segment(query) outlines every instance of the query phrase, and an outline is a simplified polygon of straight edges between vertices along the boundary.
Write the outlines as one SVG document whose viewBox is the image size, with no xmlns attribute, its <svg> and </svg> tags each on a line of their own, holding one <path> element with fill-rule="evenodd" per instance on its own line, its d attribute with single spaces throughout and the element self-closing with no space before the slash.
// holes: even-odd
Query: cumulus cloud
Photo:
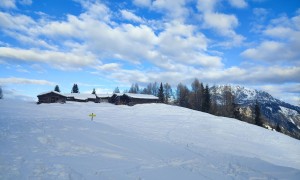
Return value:
<svg viewBox="0 0 300 180">
<path fill-rule="evenodd" d="M 229 2 L 233 7 L 240 8 L 244 8 L 248 6 L 247 2 L 244 0 L 229 0 Z"/>
<path fill-rule="evenodd" d="M 254 47 L 249 48 L 242 52 L 241 55 L 246 58 L 250 59 L 263 61 L 273 63 L 287 63 L 292 64 L 299 65 L 300 56 L 300 52 L 298 51 L 300 47 L 300 30 L 299 26 L 300 20 L 300 15 L 295 16 L 290 18 L 284 15 L 270 21 L 270 22 L 261 32 L 264 37 L 269 40 L 264 40 Z"/>
<path fill-rule="evenodd" d="M 123 18 L 127 20 L 135 22 L 142 23 L 144 22 L 142 18 L 127 10 L 122 10 L 120 11 Z"/>
<path fill-rule="evenodd" d="M 16 8 L 15 1 L 16 0 L 4 0 L 0 1 L 0 9 L 1 7 L 7 9 L 13 8 Z"/>
<path fill-rule="evenodd" d="M 10 78 L 0 78 L 0 84 L 4 85 L 13 84 L 28 84 L 45 85 L 56 85 L 54 84 L 56 83 L 45 80 L 30 79 L 22 78 L 12 77 L 8 77 Z"/>
<path fill-rule="evenodd" d="M 188 0 L 154 0 L 152 3 L 152 8 L 156 9 L 154 10 L 164 11 L 168 11 L 167 16 L 169 16 L 172 18 L 180 19 L 188 16 L 189 12 L 185 5 L 187 5 L 186 4 Z"/>
<path fill-rule="evenodd" d="M 224 42 L 222 42 L 218 44 L 219 46 L 230 47 L 239 45 L 246 39 L 241 35 L 237 34 L 234 29 L 239 25 L 239 23 L 238 19 L 235 15 L 216 12 L 216 8 L 219 2 L 220 1 L 215 0 L 209 1 L 211 0 L 198 0 L 197 9 L 204 14 L 202 16 L 203 24 L 204 28 L 212 29 L 214 30 L 220 35 L 224 37 L 228 38 L 228 40 Z M 236 3 L 241 1 L 229 1 L 232 3 Z"/>
</svg>

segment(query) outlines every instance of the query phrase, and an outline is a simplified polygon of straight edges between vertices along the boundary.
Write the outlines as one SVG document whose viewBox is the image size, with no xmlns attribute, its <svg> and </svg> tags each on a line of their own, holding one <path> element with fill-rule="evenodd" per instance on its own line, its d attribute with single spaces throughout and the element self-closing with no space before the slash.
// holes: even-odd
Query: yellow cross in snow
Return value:
<svg viewBox="0 0 300 180">
<path fill-rule="evenodd" d="M 92 114 L 94 113 L 88 115 L 92 118 L 90 119 L 93 120 L 93 117 L 97 116 L 95 115 L 97 114 Z"/>
</svg>

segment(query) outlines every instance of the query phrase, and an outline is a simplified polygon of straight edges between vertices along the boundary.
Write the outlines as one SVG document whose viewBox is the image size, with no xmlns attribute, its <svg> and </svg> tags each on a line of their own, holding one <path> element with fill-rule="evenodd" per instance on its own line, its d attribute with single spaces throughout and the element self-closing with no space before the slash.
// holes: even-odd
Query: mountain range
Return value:
<svg viewBox="0 0 300 180">
<path fill-rule="evenodd" d="M 264 121 L 265 127 L 270 129 L 274 129 L 278 126 L 283 133 L 298 139 L 300 139 L 300 107 L 292 105 L 275 98 L 268 93 L 264 91 L 252 89 L 247 88 L 239 86 L 230 86 L 231 92 L 234 96 L 234 100 L 235 104 L 239 107 L 239 111 L 244 118 L 242 120 L 250 123 L 254 123 L 253 120 L 253 114 L 254 114 L 253 110 L 256 103 L 257 102 L 260 108 L 261 114 Z M 217 99 L 222 99 L 222 94 L 227 86 L 214 86 L 214 91 Z"/>
</svg>

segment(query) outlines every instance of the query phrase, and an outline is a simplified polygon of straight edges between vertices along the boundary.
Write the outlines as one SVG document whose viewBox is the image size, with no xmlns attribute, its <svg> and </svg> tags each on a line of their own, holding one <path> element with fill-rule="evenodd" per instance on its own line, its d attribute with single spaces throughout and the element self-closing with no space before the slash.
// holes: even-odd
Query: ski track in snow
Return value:
<svg viewBox="0 0 300 180">
<path fill-rule="evenodd" d="M 0 179 L 139 179 L 267 179 L 300 179 L 300 141 L 278 133 L 232 119 L 215 116 L 179 107 L 160 104 L 151 104 L 137 105 L 132 107 L 126 106 L 119 106 L 103 103 L 99 104 L 89 103 L 46 104 L 37 105 L 29 102 L 0 100 Z M 93 112 L 97 115 L 93 122 L 88 115 Z"/>
</svg>

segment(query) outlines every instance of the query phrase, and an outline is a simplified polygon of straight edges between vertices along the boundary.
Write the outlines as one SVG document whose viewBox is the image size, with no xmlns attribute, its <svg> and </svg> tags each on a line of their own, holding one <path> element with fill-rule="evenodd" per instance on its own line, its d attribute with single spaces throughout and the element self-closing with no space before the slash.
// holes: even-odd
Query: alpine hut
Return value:
<svg viewBox="0 0 300 180">
<path fill-rule="evenodd" d="M 158 97 L 154 96 L 155 95 L 142 94 L 124 93 L 123 95 L 117 94 L 115 94 L 111 97 L 114 98 L 113 103 L 116 104 L 120 104 L 129 105 L 131 106 L 136 104 L 153 103 L 157 103 L 158 101 Z"/>
<path fill-rule="evenodd" d="M 38 95 L 37 94 L 38 100 L 38 104 L 45 103 L 65 103 L 67 98 L 66 96 L 56 91 L 51 91 L 49 92 L 42 93 Z"/>
</svg>

